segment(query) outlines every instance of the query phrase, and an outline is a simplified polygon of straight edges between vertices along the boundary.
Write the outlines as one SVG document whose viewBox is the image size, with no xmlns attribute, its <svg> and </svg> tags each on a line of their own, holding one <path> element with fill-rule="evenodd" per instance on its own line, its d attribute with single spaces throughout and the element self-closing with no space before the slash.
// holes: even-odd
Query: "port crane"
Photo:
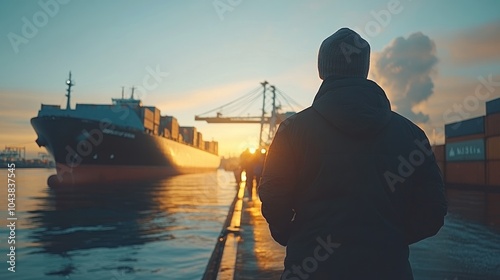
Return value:
<svg viewBox="0 0 500 280">
<path fill-rule="evenodd" d="M 42 152 L 40 152 L 39 151 L 38 156 L 42 161 L 46 162 L 51 159 L 51 156 L 46 153 Z"/>
<path fill-rule="evenodd" d="M 227 123 L 242 124 L 260 124 L 259 143 L 259 147 L 267 147 L 272 140 L 280 123 L 295 113 L 295 108 L 303 108 L 298 103 L 274 86 L 265 81 L 259 84 L 260 86 L 239 98 L 221 106 L 199 115 L 195 115 L 195 120 L 210 123 L 229 124 Z M 252 109 L 252 105 L 262 99 L 262 106 L 259 113 L 254 112 L 245 116 L 243 114 Z M 279 112 L 283 109 L 283 102 L 293 111 L 288 111 L 284 113 Z M 240 114 L 231 116 L 230 115 L 236 112 Z"/>
<path fill-rule="evenodd" d="M 10 146 L 5 146 L 5 149 L 2 151 L 0 151 L 0 159 L 10 161 L 8 160 L 21 161 L 25 160 L 26 151 L 26 147 Z"/>
</svg>

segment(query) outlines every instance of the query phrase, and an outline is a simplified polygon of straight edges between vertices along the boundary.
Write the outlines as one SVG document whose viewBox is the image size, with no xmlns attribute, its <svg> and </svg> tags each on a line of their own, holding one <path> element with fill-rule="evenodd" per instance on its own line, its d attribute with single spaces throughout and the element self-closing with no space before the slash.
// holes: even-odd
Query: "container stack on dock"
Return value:
<svg viewBox="0 0 500 280">
<path fill-rule="evenodd" d="M 500 98 L 486 102 L 486 116 L 477 117 L 445 125 L 445 145 L 439 145 L 433 147 L 437 162 L 442 171 L 447 184 L 479 186 L 500 186 L 500 145 Z"/>
<path fill-rule="evenodd" d="M 446 156 L 446 169 L 445 174 L 446 182 L 451 183 L 458 184 L 481 185 L 485 185 L 485 158 L 484 139 L 485 135 L 484 130 L 484 116 L 458 122 L 445 125 L 446 148 L 445 146 Z"/>
<path fill-rule="evenodd" d="M 486 180 L 488 185 L 500 186 L 500 98 L 493 100 L 486 103 L 486 121 L 485 125 L 486 143 L 486 172 L 487 178 Z"/>
</svg>

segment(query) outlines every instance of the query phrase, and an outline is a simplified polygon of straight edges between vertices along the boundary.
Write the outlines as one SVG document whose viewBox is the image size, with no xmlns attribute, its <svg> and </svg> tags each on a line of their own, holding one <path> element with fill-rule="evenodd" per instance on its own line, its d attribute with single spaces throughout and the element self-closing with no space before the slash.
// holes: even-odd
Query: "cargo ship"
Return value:
<svg viewBox="0 0 500 280">
<path fill-rule="evenodd" d="M 76 104 L 75 109 L 71 109 L 70 100 L 73 83 L 70 72 L 69 78 L 66 82 L 67 88 L 67 106 L 63 110 L 60 105 L 48 105 L 42 104 L 37 116 L 31 119 L 31 123 L 38 137 L 35 142 L 41 147 L 45 147 L 53 157 L 56 163 L 56 174 L 48 177 L 48 186 L 103 184 L 152 180 L 180 174 L 214 171 L 220 164 L 218 153 L 218 141 L 203 141 L 202 134 L 193 127 L 181 127 L 175 117 L 166 115 L 162 116 L 160 110 L 153 106 L 143 106 L 141 100 L 134 98 L 134 87 L 129 98 L 124 98 L 122 89 L 122 98 L 112 98 L 112 104 Z"/>
</svg>

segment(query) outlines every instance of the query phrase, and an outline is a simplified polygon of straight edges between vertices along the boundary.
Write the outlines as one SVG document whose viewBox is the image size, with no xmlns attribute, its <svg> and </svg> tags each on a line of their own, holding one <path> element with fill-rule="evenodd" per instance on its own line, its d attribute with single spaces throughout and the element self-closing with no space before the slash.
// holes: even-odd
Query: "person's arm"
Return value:
<svg viewBox="0 0 500 280">
<path fill-rule="evenodd" d="M 294 188 L 293 182 L 297 182 L 294 178 L 295 163 L 287 134 L 286 129 L 281 128 L 275 137 L 269 149 L 266 159 L 260 185 L 258 190 L 260 198 L 262 202 L 262 214 L 267 220 L 272 237 L 281 245 L 286 246 L 291 232 L 292 220 L 294 216 L 293 206 Z"/>
<path fill-rule="evenodd" d="M 424 147 L 428 153 L 425 158 L 424 162 L 421 166 L 417 166 L 414 176 L 412 176 L 413 183 L 409 195 L 410 206 L 408 210 L 409 216 L 406 220 L 406 234 L 408 245 L 435 235 L 444 224 L 444 218 L 447 212 L 447 203 L 446 199 L 443 179 L 440 171 L 430 147 L 428 139 L 424 136 L 423 139 L 418 140 L 420 144 L 420 148 Z"/>
</svg>

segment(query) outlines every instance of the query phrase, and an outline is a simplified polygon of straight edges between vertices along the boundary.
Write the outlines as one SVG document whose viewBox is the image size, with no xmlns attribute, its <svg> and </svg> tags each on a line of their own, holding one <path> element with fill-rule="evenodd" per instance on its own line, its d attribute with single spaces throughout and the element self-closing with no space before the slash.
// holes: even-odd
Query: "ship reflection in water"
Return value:
<svg viewBox="0 0 500 280">
<path fill-rule="evenodd" d="M 200 279 L 203 273 L 227 214 L 228 209 L 235 195 L 235 182 L 232 172 L 221 171 L 210 173 L 177 176 L 153 183 L 110 186 L 67 188 L 50 189 L 45 186 L 45 178 L 49 170 L 17 170 L 18 186 L 18 208 L 17 249 L 18 263 L 16 279 L 61 279 L 61 276 L 73 279 Z M 3 236 L 8 236 L 7 231 L 2 228 L 0 232 Z M 5 244 L 1 244 L 2 251 L 6 251 Z"/>
</svg>

